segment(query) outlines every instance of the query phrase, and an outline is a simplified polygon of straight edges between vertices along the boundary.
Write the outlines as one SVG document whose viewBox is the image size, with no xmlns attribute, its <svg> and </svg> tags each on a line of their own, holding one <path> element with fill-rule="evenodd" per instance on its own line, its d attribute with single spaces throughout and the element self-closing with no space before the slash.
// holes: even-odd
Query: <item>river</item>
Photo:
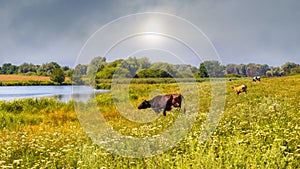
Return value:
<svg viewBox="0 0 300 169">
<path fill-rule="evenodd" d="M 71 100 L 77 101 L 81 101 L 85 102 L 86 101 L 94 95 L 97 94 L 108 92 L 108 90 L 97 90 L 89 86 L 1 86 L 0 89 L 0 100 L 4 100 L 8 101 L 17 99 L 28 98 L 54 97 L 55 98 L 62 102 L 67 102 Z"/>
</svg>

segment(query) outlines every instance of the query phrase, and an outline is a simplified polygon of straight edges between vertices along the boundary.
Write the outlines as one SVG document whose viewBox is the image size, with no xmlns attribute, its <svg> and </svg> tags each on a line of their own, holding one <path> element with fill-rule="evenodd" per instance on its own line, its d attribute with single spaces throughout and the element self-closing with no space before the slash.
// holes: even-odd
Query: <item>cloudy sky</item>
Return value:
<svg viewBox="0 0 300 169">
<path fill-rule="evenodd" d="M 183 1 L 179 0 L 142 0 L 138 1 L 130 0 L 91 1 L 77 0 L 72 1 L 64 0 L 0 0 L 0 64 L 8 62 L 19 65 L 24 62 L 30 62 L 36 64 L 41 64 L 47 62 L 55 61 L 62 65 L 67 65 L 73 67 L 77 62 L 79 54 L 83 47 L 95 32 L 118 18 L 138 13 L 151 12 L 159 12 L 179 17 L 188 21 L 200 29 L 211 42 L 218 53 L 222 64 L 235 63 L 264 63 L 274 66 L 279 66 L 288 61 L 300 63 L 300 1 L 296 0 L 265 0 L 261 1 L 257 0 L 187 0 Z M 116 30 L 112 29 L 108 35 L 102 38 L 109 39 L 109 36 L 113 36 Z M 127 57 L 120 52 L 114 53 L 116 57 L 122 58 Z M 161 53 L 172 53 L 172 47 L 166 49 L 162 48 L 161 51 L 170 51 Z M 198 64 L 193 59 L 189 60 L 194 64 Z M 181 27 L 178 27 L 178 32 L 180 32 Z M 100 51 L 98 55 L 104 55 Z"/>
</svg>

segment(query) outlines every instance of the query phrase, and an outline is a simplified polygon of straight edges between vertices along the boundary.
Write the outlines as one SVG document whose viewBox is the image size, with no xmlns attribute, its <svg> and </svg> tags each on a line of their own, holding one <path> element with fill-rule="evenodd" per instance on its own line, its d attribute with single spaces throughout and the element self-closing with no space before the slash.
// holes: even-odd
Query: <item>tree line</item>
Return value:
<svg viewBox="0 0 300 169">
<path fill-rule="evenodd" d="M 194 77 L 198 78 L 213 77 L 247 77 L 262 76 L 271 77 L 292 75 L 296 74 L 300 74 L 300 65 L 292 62 L 287 62 L 281 66 L 276 67 L 265 64 L 258 64 L 254 63 L 244 64 L 233 64 L 221 65 L 220 62 L 212 60 L 213 61 L 205 61 L 201 63 L 198 68 L 187 64 L 180 64 L 174 65 L 169 63 L 159 62 L 151 63 L 148 58 L 141 58 L 129 57 L 127 60 L 121 59 L 110 62 L 107 62 L 105 57 L 95 57 L 89 64 L 85 65 L 80 64 L 75 67 L 74 71 L 74 75 L 79 77 L 86 76 L 92 76 L 96 79 L 110 79 L 114 77 L 142 78 L 167 78 L 171 77 L 178 78 L 190 78 Z"/>
<path fill-rule="evenodd" d="M 119 59 L 108 63 L 105 57 L 96 57 L 91 60 L 89 64 L 79 64 L 73 69 L 67 66 L 62 66 L 55 62 L 45 63 L 41 65 L 35 65 L 31 63 L 24 63 L 18 66 L 10 63 L 4 63 L 0 68 L 0 74 L 18 74 L 27 75 L 50 76 L 52 81 L 62 83 L 65 77 L 70 77 L 75 84 L 83 84 L 92 83 L 98 79 L 112 79 L 113 77 L 130 78 L 190 78 L 194 77 L 198 78 L 213 77 L 243 77 L 264 76 L 268 77 L 281 76 L 300 74 L 300 65 L 292 62 L 288 62 L 279 67 L 273 67 L 266 64 L 257 64 L 253 63 L 245 64 L 232 64 L 222 65 L 217 61 L 205 61 L 199 64 L 199 68 L 186 64 L 173 64 L 162 62 L 151 63 L 148 58 L 140 58 L 130 57 L 127 59 Z"/>
<path fill-rule="evenodd" d="M 36 75 L 37 76 L 49 76 L 52 81 L 60 83 L 64 82 L 66 76 L 67 77 L 71 77 L 73 73 L 73 71 L 70 67 L 66 66 L 60 66 L 58 63 L 54 62 L 47 63 L 40 65 L 34 65 L 34 64 L 26 62 L 18 66 L 10 63 L 5 63 L 1 66 L 0 67 L 0 74 L 5 74 L 7 75 L 12 74 L 16 74 L 32 76 Z"/>
<path fill-rule="evenodd" d="M 262 76 L 271 77 L 286 76 L 291 75 L 300 74 L 300 65 L 292 62 L 287 62 L 281 66 L 270 66 L 266 64 L 258 64 L 254 63 L 244 64 L 227 64 L 226 66 L 222 65 L 217 61 L 205 61 L 200 64 L 199 71 L 199 76 L 202 77 L 225 77 L 223 76 L 230 77 L 247 77 Z"/>
</svg>

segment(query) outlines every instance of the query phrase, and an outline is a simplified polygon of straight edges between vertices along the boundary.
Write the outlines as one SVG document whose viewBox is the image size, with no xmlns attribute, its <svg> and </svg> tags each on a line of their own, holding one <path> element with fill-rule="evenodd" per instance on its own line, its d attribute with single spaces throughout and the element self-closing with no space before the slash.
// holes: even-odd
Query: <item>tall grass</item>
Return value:
<svg viewBox="0 0 300 169">
<path fill-rule="evenodd" d="M 217 128 L 209 139 L 203 143 L 199 143 L 202 127 L 211 103 L 210 90 L 210 82 L 198 83 L 199 91 L 200 103 L 197 119 L 184 139 L 167 151 L 152 157 L 144 158 L 127 158 L 108 152 L 99 145 L 93 143 L 85 133 L 76 117 L 76 113 L 72 102 L 66 103 L 60 103 L 50 99 L 29 99 L 10 102 L 0 102 L 0 166 L 4 168 L 114 168 L 292 168 L 300 168 L 300 108 L 299 104 L 300 96 L 300 76 L 264 79 L 260 82 L 253 82 L 249 79 L 244 79 L 228 82 L 226 92 L 227 96 L 223 116 Z M 124 118 L 115 107 L 113 97 L 107 93 L 97 97 L 98 106 L 107 121 L 117 132 L 134 137 L 148 137 L 162 132 L 171 125 L 179 115 L 178 110 L 169 111 L 166 117 L 159 115 L 152 123 L 135 123 Z M 158 90 L 164 93 L 175 93 L 180 91 L 176 84 L 130 84 L 128 96 L 131 104 L 134 108 L 144 99 L 150 98 L 152 91 Z M 249 93 L 237 95 L 233 92 L 231 85 L 247 84 Z M 153 116 L 152 111 L 137 111 L 144 116 Z M 119 103 L 122 103 L 124 96 L 120 95 Z"/>
</svg>

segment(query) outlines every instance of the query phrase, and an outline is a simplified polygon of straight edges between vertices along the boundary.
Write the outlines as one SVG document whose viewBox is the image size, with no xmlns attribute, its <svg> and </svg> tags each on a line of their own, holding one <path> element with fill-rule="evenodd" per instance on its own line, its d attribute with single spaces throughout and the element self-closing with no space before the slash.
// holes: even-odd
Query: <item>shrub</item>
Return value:
<svg viewBox="0 0 300 169">
<path fill-rule="evenodd" d="M 50 78 L 52 80 L 50 81 L 56 82 L 60 84 L 63 82 L 64 82 L 65 78 L 65 76 L 63 70 L 60 68 L 58 68 L 54 70 Z"/>
<path fill-rule="evenodd" d="M 235 74 L 226 74 L 226 78 L 232 78 L 236 77 L 237 78 L 241 78 L 241 75 Z"/>
</svg>

